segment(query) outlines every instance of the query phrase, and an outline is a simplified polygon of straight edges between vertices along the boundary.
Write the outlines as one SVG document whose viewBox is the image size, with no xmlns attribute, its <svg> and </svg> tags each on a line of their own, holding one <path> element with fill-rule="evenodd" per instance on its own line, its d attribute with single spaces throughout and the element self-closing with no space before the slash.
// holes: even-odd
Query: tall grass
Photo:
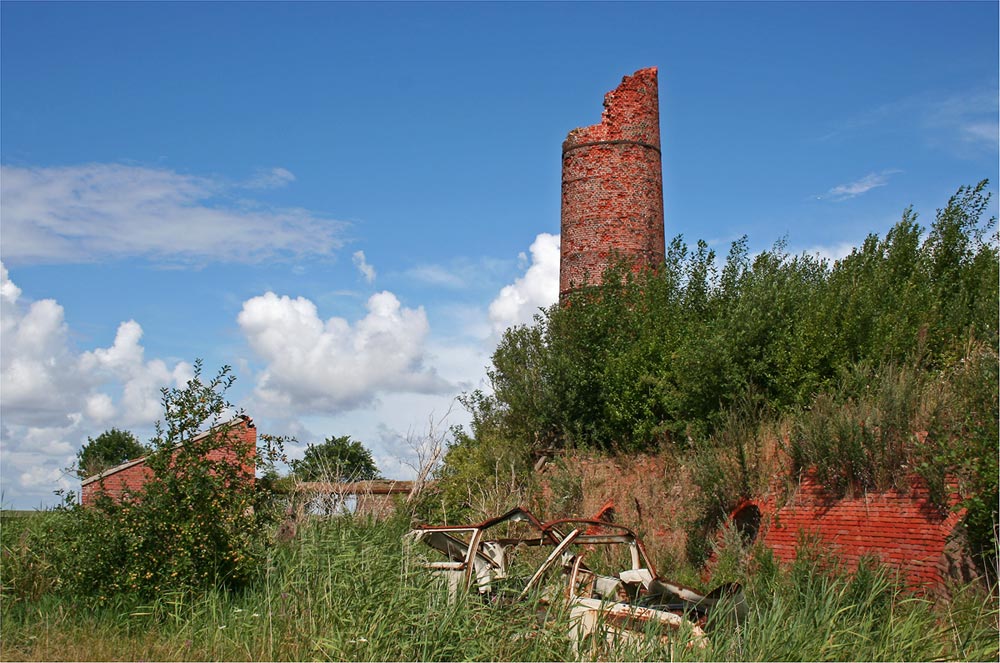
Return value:
<svg viewBox="0 0 1000 663">
<path fill-rule="evenodd" d="M 409 525 L 402 518 L 383 523 L 350 516 L 304 521 L 296 540 L 273 548 L 263 576 L 243 592 L 221 591 L 167 594 L 145 603 L 122 596 L 101 603 L 50 593 L 17 599 L 6 591 L 13 567 L 10 555 L 17 554 L 5 536 L 0 657 L 5 660 L 561 660 L 573 659 L 566 613 L 555 607 L 539 614 L 531 603 L 490 604 L 473 597 L 449 604 L 445 590 L 404 560 L 401 537 Z M 781 569 L 764 553 L 735 548 L 733 543 L 719 555 L 730 558 L 727 574 L 745 583 L 750 611 L 738 627 L 724 618 L 710 624 L 710 645 L 704 650 L 651 643 L 602 651 L 601 660 L 686 659 L 715 660 L 997 660 L 996 599 L 968 588 L 950 605 L 937 605 L 901 590 L 883 570 L 866 567 L 851 579 L 806 556 L 790 569 Z"/>
<path fill-rule="evenodd" d="M 446 592 L 431 581 L 423 569 L 407 567 L 403 560 L 401 538 L 408 525 L 402 520 L 378 522 L 348 516 L 306 521 L 293 542 L 273 548 L 265 573 L 255 585 L 240 593 L 218 590 L 197 595 L 180 593 L 163 595 L 149 604 L 122 597 L 103 602 L 47 595 L 19 600 L 5 592 L 3 599 L 4 618 L 0 627 L 0 656 L 5 660 L 514 660 L 558 660 L 568 657 L 567 624 L 550 630 L 540 629 L 535 612 L 522 606 L 492 606 L 472 598 L 448 604 Z M 7 582 L 8 559 L 4 559 L 4 586 Z"/>
<path fill-rule="evenodd" d="M 732 526 L 725 531 L 722 546 L 718 550 L 717 573 L 739 578 L 746 589 L 748 612 L 734 629 L 735 615 L 723 611 L 709 624 L 710 646 L 697 654 L 705 660 L 833 661 L 854 660 L 997 660 L 1000 653 L 998 642 L 998 607 L 996 594 L 972 584 L 959 588 L 951 602 L 938 601 L 906 590 L 894 571 L 871 560 L 863 561 L 854 573 L 848 574 L 839 566 L 838 560 L 806 541 L 800 542 L 798 557 L 790 568 L 779 567 L 770 552 L 758 544 L 748 549 Z"/>
</svg>

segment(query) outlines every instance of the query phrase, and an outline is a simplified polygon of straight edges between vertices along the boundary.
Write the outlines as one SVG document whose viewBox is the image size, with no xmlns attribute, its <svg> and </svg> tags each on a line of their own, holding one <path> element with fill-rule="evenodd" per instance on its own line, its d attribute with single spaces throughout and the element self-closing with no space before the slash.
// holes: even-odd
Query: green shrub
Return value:
<svg viewBox="0 0 1000 663">
<path fill-rule="evenodd" d="M 453 428 L 442 466 L 436 468 L 434 488 L 424 491 L 412 509 L 417 518 L 425 522 L 476 522 L 529 502 L 532 489 L 531 475 L 532 459 L 529 446 L 520 440 L 508 440 L 495 438 L 496 429 L 480 420 L 472 423 L 480 434 L 471 437 L 462 427 Z"/>
<path fill-rule="evenodd" d="M 193 378 L 184 389 L 163 389 L 164 422 L 159 423 L 146 464 L 154 473 L 140 490 L 126 494 L 119 503 L 102 494 L 93 507 L 69 506 L 57 510 L 44 519 L 44 525 L 28 530 L 20 560 L 39 557 L 32 568 L 44 568 L 52 577 L 51 590 L 63 595 L 107 601 L 116 596 L 152 597 L 166 591 L 244 588 L 261 571 L 276 514 L 267 491 L 253 482 L 253 468 L 274 462 L 284 441 L 263 435 L 261 452 L 231 439 L 235 432 L 218 424 L 234 410 L 223 395 L 233 381 L 226 366 L 210 382 L 201 381 L 201 361 L 197 361 Z M 37 592 L 28 590 L 29 567 L 23 568 L 23 579 L 13 578 L 14 595 L 20 598 L 37 598 Z M 211 429 L 207 435 L 199 435 L 206 425 Z"/>
<path fill-rule="evenodd" d="M 495 438 L 540 450 L 575 445 L 618 451 L 653 450 L 665 444 L 683 449 L 724 423 L 726 410 L 750 387 L 776 413 L 810 405 L 818 393 L 831 390 L 856 365 L 906 367 L 919 371 L 944 369 L 962 357 L 970 339 L 997 347 L 996 307 L 1000 269 L 992 219 L 981 219 L 989 200 L 984 181 L 973 187 L 961 187 L 938 214 L 926 234 L 910 208 L 885 236 L 870 235 L 852 254 L 832 264 L 810 255 L 790 256 L 782 240 L 750 260 L 745 237 L 733 243 L 721 272 L 716 270 L 714 253 L 700 240 L 692 251 L 680 236 L 669 244 L 664 265 L 635 274 L 623 264 L 613 265 L 603 276 L 603 285 L 580 290 L 566 305 L 550 307 L 530 325 L 508 329 L 494 353 L 489 376 L 493 392 L 466 400 L 474 416 L 473 436 L 488 428 Z M 855 442 L 870 451 L 891 438 Z M 890 446 L 878 451 L 892 463 L 898 450 Z"/>
</svg>

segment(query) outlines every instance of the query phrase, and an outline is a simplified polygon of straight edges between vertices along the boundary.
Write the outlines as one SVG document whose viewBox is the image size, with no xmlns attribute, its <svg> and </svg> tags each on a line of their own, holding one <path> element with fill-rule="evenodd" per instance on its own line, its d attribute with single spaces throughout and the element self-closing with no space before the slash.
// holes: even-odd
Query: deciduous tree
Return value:
<svg viewBox="0 0 1000 663">
<path fill-rule="evenodd" d="M 131 432 L 112 428 L 94 438 L 90 438 L 77 454 L 77 474 L 82 478 L 88 477 L 130 460 L 146 455 L 150 450 L 140 442 Z"/>
<path fill-rule="evenodd" d="M 368 480 L 379 478 L 379 471 L 370 451 L 359 441 L 350 439 L 349 435 L 337 437 L 328 437 L 323 443 L 315 445 L 309 444 L 302 460 L 292 460 L 290 466 L 297 477 L 304 481 L 345 481 Z"/>
</svg>

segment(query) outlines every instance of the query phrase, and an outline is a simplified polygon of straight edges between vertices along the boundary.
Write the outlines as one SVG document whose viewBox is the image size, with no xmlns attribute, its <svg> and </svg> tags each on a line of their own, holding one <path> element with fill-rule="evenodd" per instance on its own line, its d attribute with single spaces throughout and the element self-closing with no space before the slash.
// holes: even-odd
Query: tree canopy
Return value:
<svg viewBox="0 0 1000 663">
<path fill-rule="evenodd" d="M 534 324 L 507 329 L 494 354 L 488 375 L 493 393 L 469 393 L 463 399 L 472 411 L 474 435 L 481 436 L 488 427 L 537 451 L 552 446 L 580 445 L 605 449 L 645 450 L 667 444 L 682 447 L 718 428 L 730 406 L 750 387 L 766 405 L 781 412 L 808 405 L 818 393 L 836 384 L 843 372 L 859 362 L 915 363 L 925 370 L 941 370 L 963 356 L 970 341 L 996 348 L 998 337 L 996 320 L 998 260 L 993 218 L 983 219 L 989 198 L 984 181 L 973 187 L 961 187 L 926 229 L 909 208 L 883 238 L 872 233 L 853 253 L 833 263 L 812 254 L 790 255 L 781 239 L 769 250 L 751 257 L 746 238 L 735 241 L 719 270 L 715 254 L 703 240 L 691 248 L 679 235 L 669 244 L 665 264 L 636 275 L 625 264 L 607 270 L 600 285 L 578 291 L 568 306 L 554 306 L 538 315 Z"/>
<path fill-rule="evenodd" d="M 302 459 L 290 461 L 290 465 L 297 478 L 306 481 L 351 481 L 376 479 L 381 476 L 370 451 L 359 441 L 350 439 L 349 435 L 337 437 L 328 437 L 323 443 L 315 445 L 309 444 Z"/>
<path fill-rule="evenodd" d="M 140 443 L 131 432 L 112 428 L 94 438 L 90 438 L 77 454 L 77 473 L 82 479 L 99 473 L 130 460 L 149 454 L 149 448 Z"/>
</svg>

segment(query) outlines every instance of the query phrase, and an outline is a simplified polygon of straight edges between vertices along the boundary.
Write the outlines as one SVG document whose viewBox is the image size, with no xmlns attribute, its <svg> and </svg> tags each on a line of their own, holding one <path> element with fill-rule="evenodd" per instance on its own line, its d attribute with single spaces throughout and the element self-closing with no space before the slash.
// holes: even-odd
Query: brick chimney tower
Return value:
<svg viewBox="0 0 1000 663">
<path fill-rule="evenodd" d="M 652 66 L 625 77 L 617 88 L 605 96 L 601 124 L 571 130 L 562 146 L 561 256 L 560 265 L 560 302 L 564 302 L 567 295 L 585 285 L 597 285 L 615 254 L 631 263 L 633 271 L 662 263 L 665 258 L 662 171 L 660 146 L 657 69 Z"/>
</svg>

